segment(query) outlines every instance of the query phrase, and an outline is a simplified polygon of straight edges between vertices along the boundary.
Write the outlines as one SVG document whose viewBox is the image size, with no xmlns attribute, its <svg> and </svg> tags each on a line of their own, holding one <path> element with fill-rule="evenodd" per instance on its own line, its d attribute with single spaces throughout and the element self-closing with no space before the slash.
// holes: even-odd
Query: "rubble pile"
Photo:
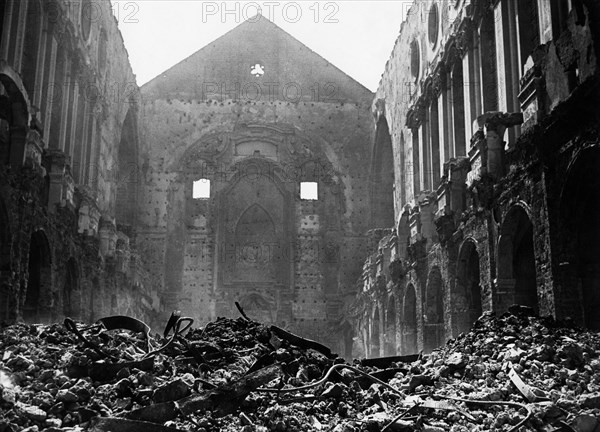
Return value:
<svg viewBox="0 0 600 432">
<path fill-rule="evenodd" d="M 471 330 L 427 356 L 404 356 L 348 362 L 331 353 L 328 348 L 273 326 L 269 327 L 242 317 L 236 320 L 221 318 L 201 328 L 191 328 L 174 314 L 162 336 L 148 334 L 143 325 L 124 320 L 126 329 L 69 322 L 50 325 L 14 325 L 0 329 L 0 432 L 71 431 L 240 431 L 327 431 L 340 432 L 377 431 L 559 431 L 600 432 L 600 336 L 548 318 L 535 317 L 525 308 L 516 308 L 499 318 L 484 313 Z"/>
</svg>

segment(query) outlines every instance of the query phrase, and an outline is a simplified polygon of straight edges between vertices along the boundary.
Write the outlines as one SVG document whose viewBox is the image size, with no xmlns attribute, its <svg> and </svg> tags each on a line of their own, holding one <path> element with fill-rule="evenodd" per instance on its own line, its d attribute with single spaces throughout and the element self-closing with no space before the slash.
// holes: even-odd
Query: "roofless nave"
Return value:
<svg viewBox="0 0 600 432">
<path fill-rule="evenodd" d="M 597 222 L 599 197 L 598 100 L 599 4 L 584 0 L 417 1 L 408 12 L 375 95 L 266 19 L 244 23 L 138 89 L 108 0 L 94 3 L 102 12 L 98 20 L 89 19 L 90 0 L 81 2 L 1 1 L 0 82 L 0 317 L 7 320 L 48 321 L 67 315 L 89 321 L 116 312 L 162 324 L 175 307 L 202 322 L 221 316 L 238 316 L 233 303 L 238 300 L 250 316 L 320 340 L 347 354 L 374 356 L 431 349 L 468 328 L 483 311 L 504 312 L 513 302 L 531 306 L 542 314 L 570 317 L 590 328 L 600 329 L 600 228 Z"/>
</svg>

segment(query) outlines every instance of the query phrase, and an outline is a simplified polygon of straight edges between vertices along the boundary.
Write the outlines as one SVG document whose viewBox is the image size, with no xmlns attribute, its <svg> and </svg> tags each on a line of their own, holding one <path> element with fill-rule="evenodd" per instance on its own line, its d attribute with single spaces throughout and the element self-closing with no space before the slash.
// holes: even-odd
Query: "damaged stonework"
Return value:
<svg viewBox="0 0 600 432">
<path fill-rule="evenodd" d="M 159 292 L 165 318 L 175 307 L 200 322 L 238 315 L 233 305 L 238 300 L 250 318 L 277 325 L 327 344 L 344 353 L 352 343 L 351 327 L 344 323 L 344 308 L 354 295 L 353 286 L 365 254 L 364 234 L 368 228 L 368 143 L 370 139 L 370 105 L 373 94 L 265 18 L 245 22 L 143 86 L 141 143 L 147 169 L 143 176 L 138 244 L 155 289 Z M 250 74 L 259 54 L 266 73 L 260 77 Z M 305 196 L 311 190 L 317 194 Z"/>
<path fill-rule="evenodd" d="M 158 306 L 158 297 L 146 289 L 148 276 L 136 252 L 135 233 L 115 208 L 123 189 L 132 188 L 138 179 L 125 176 L 123 166 L 138 164 L 123 148 L 136 146 L 137 127 L 128 127 L 128 119 L 137 116 L 137 87 L 109 0 L 94 2 L 94 21 L 90 15 L 90 2 L 46 1 L 8 2 L 1 9 L 4 24 L 0 52 L 0 321 L 50 322 L 65 316 L 81 319 L 90 319 L 110 313 L 128 313 L 150 320 L 154 318 L 150 311 Z M 129 206 L 136 212 L 135 200 L 130 200 Z"/>
<path fill-rule="evenodd" d="M 383 243 L 365 261 L 371 263 L 383 254 L 397 257 L 389 269 L 398 272 L 387 292 L 376 301 L 364 301 L 380 292 L 379 284 L 369 279 L 362 285 L 353 310 L 361 309 L 353 321 L 359 340 L 358 354 L 383 355 L 384 340 L 396 338 L 396 353 L 426 352 L 467 330 L 483 311 L 503 313 L 513 304 L 526 305 L 544 315 L 571 319 L 594 330 L 600 328 L 599 287 L 600 230 L 597 223 L 600 188 L 596 173 L 600 163 L 598 146 L 600 118 L 595 108 L 599 102 L 598 54 L 600 9 L 596 3 L 585 1 L 570 5 L 560 2 L 465 1 L 456 7 L 436 1 L 414 2 L 404 22 L 372 105 L 378 131 L 384 119 L 388 137 L 374 141 L 374 146 L 389 146 L 394 158 L 394 188 L 389 191 L 388 211 L 393 209 L 396 222 L 376 228 L 393 228 L 397 237 L 395 248 Z M 395 313 L 380 313 L 389 304 L 396 308 Z M 439 32 L 433 32 L 432 17 L 438 18 Z"/>
</svg>

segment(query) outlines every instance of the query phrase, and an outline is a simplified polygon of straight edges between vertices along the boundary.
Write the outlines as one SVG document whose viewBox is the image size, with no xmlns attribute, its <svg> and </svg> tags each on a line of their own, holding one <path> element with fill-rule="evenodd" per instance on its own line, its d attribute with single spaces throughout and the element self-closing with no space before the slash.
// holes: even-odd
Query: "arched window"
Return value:
<svg viewBox="0 0 600 432">
<path fill-rule="evenodd" d="M 520 70 L 520 75 L 523 75 L 523 67 L 535 48 L 539 45 L 540 41 L 539 22 L 537 3 L 537 1 L 518 1 L 516 3 L 517 7 L 518 23 Z"/>
<path fill-rule="evenodd" d="M 385 228 L 394 226 L 394 184 L 395 180 L 392 142 L 386 119 L 382 116 L 377 125 L 371 168 L 371 226 L 374 228 Z"/>
<path fill-rule="evenodd" d="M 93 5 L 91 0 L 83 0 L 81 4 L 80 19 L 80 25 L 82 37 L 83 41 L 87 41 L 89 37 L 91 28 L 92 20 L 94 12 Z"/>
<path fill-rule="evenodd" d="M 483 112 L 498 111 L 498 105 L 497 65 L 496 58 L 496 40 L 495 25 L 493 11 L 487 10 L 483 18 L 480 28 L 480 46 L 481 68 L 482 85 L 483 107 Z"/>
<path fill-rule="evenodd" d="M 440 152 L 439 127 L 438 104 L 437 97 L 432 97 L 430 106 L 428 107 L 429 113 L 427 121 L 429 130 L 428 133 L 429 141 L 429 149 L 428 153 L 430 157 L 430 166 L 428 176 L 430 177 L 431 185 L 431 190 L 435 191 L 439 184 L 441 178 L 440 171 L 441 173 Z"/>
<path fill-rule="evenodd" d="M 30 101 L 34 101 L 34 97 L 40 90 L 40 83 L 36 82 L 36 75 L 38 71 L 38 58 L 40 50 L 42 27 L 42 8 L 40 2 L 36 0 L 31 0 L 27 2 L 26 30 L 24 40 L 22 64 L 21 70 L 22 79 Z"/>
<path fill-rule="evenodd" d="M 124 121 L 121 132 L 121 138 L 118 150 L 117 190 L 116 203 L 116 216 L 117 224 L 131 227 L 135 226 L 137 210 L 138 171 L 137 158 L 138 145 L 137 126 L 137 112 L 134 106 L 130 106 Z"/>
<path fill-rule="evenodd" d="M 451 98 L 452 98 L 453 125 L 454 129 L 454 150 L 453 154 L 457 157 L 467 156 L 465 130 L 465 113 L 464 88 L 467 83 L 464 82 L 463 67 L 462 61 L 459 58 L 453 65 L 451 70 L 452 92 Z"/>
</svg>

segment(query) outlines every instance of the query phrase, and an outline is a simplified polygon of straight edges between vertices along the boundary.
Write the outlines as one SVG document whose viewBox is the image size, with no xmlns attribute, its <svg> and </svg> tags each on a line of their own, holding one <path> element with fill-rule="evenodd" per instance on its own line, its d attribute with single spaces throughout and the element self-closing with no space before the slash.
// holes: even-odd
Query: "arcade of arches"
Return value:
<svg viewBox="0 0 600 432">
<path fill-rule="evenodd" d="M 575 8 L 568 2 L 518 1 L 472 2 L 453 11 L 432 0 L 424 10 L 441 12 L 442 17 L 413 13 L 403 24 L 372 104 L 373 116 L 370 173 L 371 205 L 369 247 L 352 310 L 355 315 L 356 353 L 374 356 L 428 352 L 471 329 L 483 312 L 503 314 L 513 305 L 528 307 L 534 313 L 569 319 L 592 330 L 600 330 L 600 175 L 600 113 L 586 108 L 600 104 L 597 57 L 584 56 L 583 51 L 598 53 L 596 35 L 565 43 L 579 52 L 567 60 L 560 52 L 566 35 L 576 33 L 573 15 L 598 19 L 598 8 Z M 452 22 L 451 15 L 457 11 L 462 23 Z"/>
</svg>

